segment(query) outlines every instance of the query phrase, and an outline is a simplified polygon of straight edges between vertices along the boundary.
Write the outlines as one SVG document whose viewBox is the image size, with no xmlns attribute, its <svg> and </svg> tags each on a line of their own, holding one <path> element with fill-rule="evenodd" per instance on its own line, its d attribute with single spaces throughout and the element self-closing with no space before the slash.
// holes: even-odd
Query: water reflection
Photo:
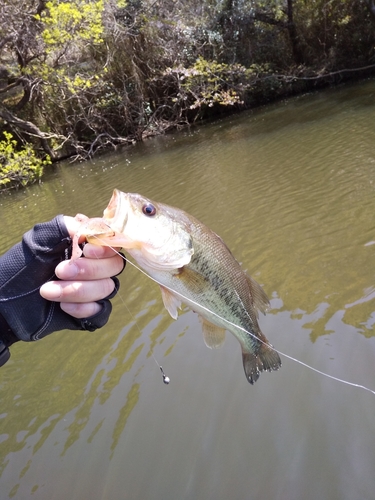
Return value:
<svg viewBox="0 0 375 500">
<path fill-rule="evenodd" d="M 83 438 L 90 444 L 94 442 L 104 423 L 106 412 L 106 404 L 110 405 L 112 413 L 110 455 L 111 459 L 130 415 L 139 401 L 141 383 L 137 382 L 144 367 L 156 377 L 160 377 L 159 367 L 147 359 L 156 351 L 160 349 L 160 356 L 164 357 L 171 353 L 176 343 L 175 337 L 167 338 L 166 315 L 156 315 L 152 321 L 148 322 L 147 317 L 153 316 L 152 309 L 160 310 L 153 300 L 123 328 L 115 342 L 108 347 L 108 334 L 105 342 L 100 342 L 101 347 L 106 344 L 106 350 L 101 351 L 91 340 L 84 342 L 84 347 L 72 355 L 54 360 L 55 372 L 52 380 L 45 376 L 46 366 L 40 366 L 35 370 L 30 362 L 30 370 L 33 374 L 33 380 L 30 385 L 23 376 L 22 385 L 18 379 L 17 389 L 18 393 L 14 396 L 14 384 L 9 383 L 8 390 L 3 380 L 2 389 L 2 408 L 17 408 L 17 426 L 14 426 L 14 411 L 1 413 L 1 428 L 10 431 L 0 435 L 0 475 L 10 466 L 14 472 L 19 469 L 19 481 L 26 474 L 32 462 L 32 458 L 44 446 L 51 446 L 54 436 L 58 435 L 59 439 L 52 444 L 59 450 L 59 456 L 64 457 L 68 451 L 78 440 Z M 66 345 L 66 339 L 60 339 L 60 345 L 53 345 L 54 351 Z M 9 492 L 10 499 L 16 495 L 19 482 Z M 59 413 L 51 415 L 51 408 L 59 408 Z M 22 451 L 22 461 L 16 458 Z M 18 463 L 18 467 L 12 463 L 15 458 Z M 14 358 L 23 353 L 15 352 Z M 182 330 L 177 338 L 184 334 Z"/>
</svg>

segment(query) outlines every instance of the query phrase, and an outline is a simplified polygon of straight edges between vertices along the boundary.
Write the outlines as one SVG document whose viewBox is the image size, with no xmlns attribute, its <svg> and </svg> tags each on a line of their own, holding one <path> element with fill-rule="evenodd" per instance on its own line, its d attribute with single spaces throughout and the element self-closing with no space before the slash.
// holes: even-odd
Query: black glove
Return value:
<svg viewBox="0 0 375 500">
<path fill-rule="evenodd" d="M 94 331 L 107 323 L 112 307 L 109 300 L 116 294 L 119 288 L 119 281 L 114 276 L 115 288 L 111 295 L 97 302 L 102 306 L 100 312 L 88 318 L 82 319 L 75 318 L 62 311 L 59 303 L 47 301 L 39 294 L 39 289 L 45 282 L 58 279 L 54 273 L 57 264 L 63 260 L 69 259 L 71 255 L 72 241 L 67 231 L 62 214 L 51 221 L 37 225 L 23 236 L 22 242 L 18 243 L 0 258 L 0 367 L 2 351 L 4 359 L 7 355 L 6 352 L 11 344 L 19 340 L 26 341 L 38 340 L 56 331 L 65 329 Z"/>
</svg>

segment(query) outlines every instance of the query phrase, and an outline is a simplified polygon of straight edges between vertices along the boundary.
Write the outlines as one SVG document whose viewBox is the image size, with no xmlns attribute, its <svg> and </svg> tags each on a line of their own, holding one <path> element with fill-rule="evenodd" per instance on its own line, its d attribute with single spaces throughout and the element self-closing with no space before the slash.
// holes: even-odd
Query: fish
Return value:
<svg viewBox="0 0 375 500">
<path fill-rule="evenodd" d="M 210 348 L 218 348 L 223 345 L 227 331 L 234 335 L 241 347 L 243 365 L 246 378 L 251 385 L 257 381 L 261 372 L 278 370 L 281 366 L 280 356 L 261 331 L 258 321 L 259 312 L 266 313 L 270 305 L 268 298 L 262 287 L 245 272 L 221 237 L 193 216 L 182 210 L 157 202 L 135 193 L 124 193 L 116 188 L 101 218 L 96 218 L 91 225 L 89 219 L 84 222 L 80 234 L 84 234 L 88 242 L 99 245 L 105 245 L 123 248 L 149 276 L 159 284 L 164 305 L 172 318 L 177 319 L 179 309 L 185 304 L 198 314 L 202 327 L 204 342 Z"/>
</svg>

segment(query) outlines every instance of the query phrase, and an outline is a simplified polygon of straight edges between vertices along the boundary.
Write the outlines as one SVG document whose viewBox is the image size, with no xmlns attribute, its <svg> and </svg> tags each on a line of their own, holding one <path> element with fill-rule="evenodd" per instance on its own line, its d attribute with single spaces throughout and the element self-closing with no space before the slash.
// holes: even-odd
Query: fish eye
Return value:
<svg viewBox="0 0 375 500">
<path fill-rule="evenodd" d="M 156 213 L 156 208 L 150 203 L 146 204 L 142 207 L 142 209 L 143 213 L 148 216 L 154 216 Z"/>
</svg>

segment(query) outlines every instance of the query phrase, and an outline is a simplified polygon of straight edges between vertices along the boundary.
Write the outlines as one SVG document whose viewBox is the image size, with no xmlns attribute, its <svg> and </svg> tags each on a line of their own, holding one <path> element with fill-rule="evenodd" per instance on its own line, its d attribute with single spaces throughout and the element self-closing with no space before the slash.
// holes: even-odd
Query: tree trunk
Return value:
<svg viewBox="0 0 375 500">
<path fill-rule="evenodd" d="M 293 13 L 293 0 L 287 0 L 287 28 L 292 47 L 293 56 L 295 63 L 299 65 L 304 63 L 304 59 L 303 52 L 300 45 L 300 39 L 294 22 Z"/>
</svg>

